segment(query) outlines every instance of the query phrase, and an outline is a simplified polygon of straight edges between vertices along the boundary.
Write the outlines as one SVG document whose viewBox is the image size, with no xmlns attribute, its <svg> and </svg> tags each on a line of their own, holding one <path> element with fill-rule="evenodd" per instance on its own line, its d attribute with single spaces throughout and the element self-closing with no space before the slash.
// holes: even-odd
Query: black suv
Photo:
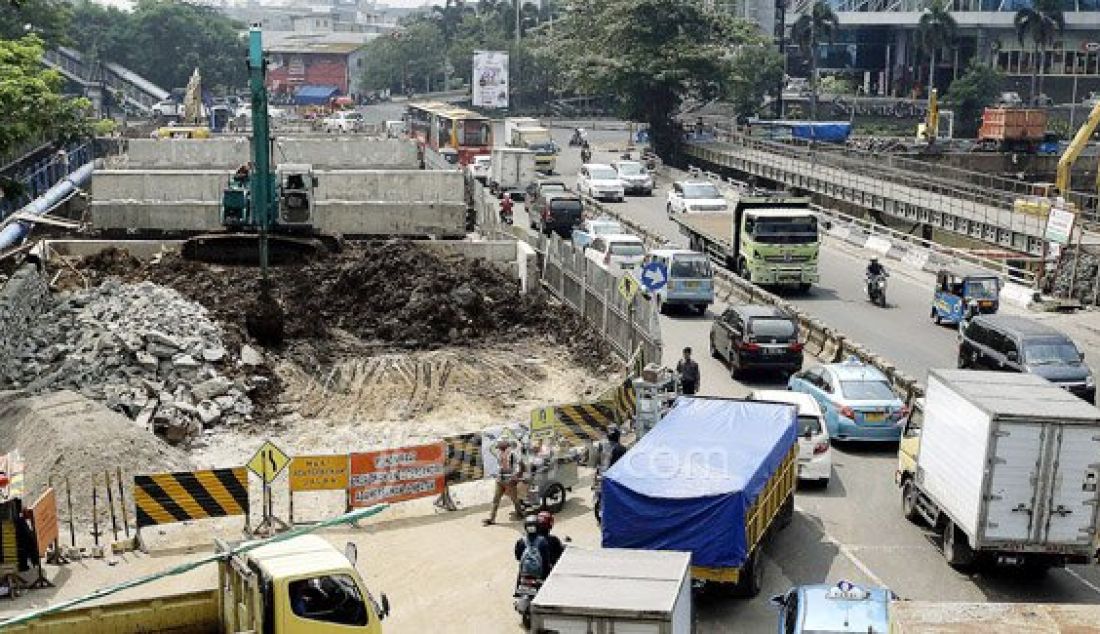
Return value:
<svg viewBox="0 0 1100 634">
<path fill-rule="evenodd" d="M 531 229 L 538 229 L 538 215 L 535 210 L 547 195 L 558 193 L 567 193 L 570 191 L 567 185 L 563 181 L 557 180 L 537 180 L 529 184 L 526 188 L 524 200 L 525 210 L 528 215 Z"/>
<path fill-rule="evenodd" d="M 529 212 L 534 214 L 537 219 L 539 231 L 548 236 L 552 233 L 556 233 L 564 239 L 570 239 L 574 227 L 579 225 L 583 220 L 584 207 L 583 202 L 578 195 L 570 193 L 555 193 L 542 194 L 537 200 L 535 207 Z"/>
<path fill-rule="evenodd" d="M 720 316 L 715 317 L 710 332 L 710 353 L 716 358 L 725 359 L 734 378 L 738 378 L 744 370 L 753 369 L 778 370 L 786 377 L 802 369 L 802 345 L 799 340 L 798 321 L 774 305 L 739 305 L 727 308 Z"/>
<path fill-rule="evenodd" d="M 958 367 L 1002 371 L 1032 373 L 1047 379 L 1090 403 L 1095 402 L 1096 392 L 1095 380 L 1089 368 L 1083 361 L 1084 356 L 1069 337 L 1047 325 L 1022 317 L 1003 315 L 982 315 L 974 317 L 964 324 L 961 330 L 958 354 Z"/>
</svg>

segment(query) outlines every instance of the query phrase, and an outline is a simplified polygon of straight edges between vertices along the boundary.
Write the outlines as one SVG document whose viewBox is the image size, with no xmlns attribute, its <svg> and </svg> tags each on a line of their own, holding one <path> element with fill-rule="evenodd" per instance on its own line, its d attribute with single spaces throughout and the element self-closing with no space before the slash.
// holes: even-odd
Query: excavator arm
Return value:
<svg viewBox="0 0 1100 634">
<path fill-rule="evenodd" d="M 1100 123 L 1100 101 L 1092 109 L 1086 121 L 1078 130 L 1058 162 L 1055 183 L 1055 187 L 1058 195 L 1066 196 L 1071 190 L 1071 178 L 1073 165 L 1084 149 Z M 1096 184 L 1100 187 L 1100 173 Z"/>
</svg>

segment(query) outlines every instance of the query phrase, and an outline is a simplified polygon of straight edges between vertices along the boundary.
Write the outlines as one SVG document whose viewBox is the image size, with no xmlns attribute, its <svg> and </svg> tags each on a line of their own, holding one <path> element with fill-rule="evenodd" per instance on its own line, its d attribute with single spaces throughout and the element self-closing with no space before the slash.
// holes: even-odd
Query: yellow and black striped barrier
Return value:
<svg viewBox="0 0 1100 634">
<path fill-rule="evenodd" d="M 636 412 L 635 393 L 632 384 L 633 378 L 627 378 L 623 383 L 604 392 L 599 398 L 597 402 L 612 407 L 616 424 L 623 424 L 634 417 Z"/>
<path fill-rule="evenodd" d="M 448 437 L 443 439 L 445 450 L 445 467 L 448 482 L 454 483 L 476 481 L 484 478 L 484 466 L 482 456 L 482 436 L 480 432 Z"/>
<path fill-rule="evenodd" d="M 617 418 L 615 408 L 605 403 L 591 403 L 589 404 L 564 405 L 554 406 L 557 423 L 557 432 L 568 441 L 574 444 L 580 444 L 586 441 L 598 441 L 603 439 L 606 435 L 608 427 L 616 423 Z"/>
<path fill-rule="evenodd" d="M 246 467 L 141 475 L 134 476 L 134 496 L 137 528 L 192 520 L 240 515 L 247 515 L 249 511 L 248 478 Z"/>
</svg>

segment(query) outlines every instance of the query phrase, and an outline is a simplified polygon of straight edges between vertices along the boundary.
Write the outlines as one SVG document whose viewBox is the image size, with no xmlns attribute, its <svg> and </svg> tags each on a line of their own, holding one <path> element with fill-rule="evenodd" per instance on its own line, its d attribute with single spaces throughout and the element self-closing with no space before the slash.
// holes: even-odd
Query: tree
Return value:
<svg viewBox="0 0 1100 634">
<path fill-rule="evenodd" d="M 976 60 L 972 59 L 965 73 L 951 83 L 944 101 L 952 107 L 955 113 L 955 128 L 958 136 L 973 136 L 977 131 L 983 109 L 993 103 L 998 94 L 1002 78 L 998 71 Z"/>
<path fill-rule="evenodd" d="M 1033 0 L 1031 7 L 1018 10 L 1013 21 L 1019 41 L 1023 46 L 1025 38 L 1029 38 L 1033 43 L 1036 61 L 1038 65 L 1037 72 L 1032 73 L 1030 88 L 1030 102 L 1034 104 L 1037 98 L 1036 79 L 1040 82 L 1040 89 L 1045 66 L 1045 51 L 1065 29 L 1065 21 L 1062 0 Z"/>
<path fill-rule="evenodd" d="M 61 141 L 87 134 L 89 129 L 83 113 L 91 106 L 86 99 L 71 99 L 61 95 L 63 80 L 58 72 L 44 69 L 40 61 L 43 51 L 43 40 L 33 35 L 14 40 L 0 40 L 0 122 L 0 157 L 32 142 Z"/>
<path fill-rule="evenodd" d="M 446 47 L 438 26 L 431 20 L 422 16 L 404 22 L 401 29 L 390 36 L 377 38 L 366 45 L 365 58 L 370 60 L 364 73 L 364 83 L 368 88 L 377 90 L 388 89 L 402 92 L 411 88 L 428 91 L 435 80 L 443 71 Z"/>
<path fill-rule="evenodd" d="M 630 119 L 647 123 L 654 149 L 667 160 L 675 159 L 681 132 L 674 118 L 686 97 L 707 101 L 720 95 L 728 78 L 729 48 L 743 42 L 735 38 L 734 23 L 722 16 L 706 10 L 699 0 L 576 0 L 567 14 L 554 23 L 554 36 L 547 41 L 552 53 L 562 66 L 561 81 L 579 92 L 590 94 L 614 94 L 619 100 L 621 114 Z"/>
<path fill-rule="evenodd" d="M 67 43 L 71 15 L 68 4 L 61 0 L 24 0 L 10 1 L 0 3 L 0 39 L 14 40 L 33 33 L 43 39 L 48 46 Z"/>
<path fill-rule="evenodd" d="M 929 58 L 929 68 L 928 93 L 935 87 L 935 71 L 939 52 L 954 42 L 956 38 L 958 27 L 956 21 L 950 12 L 949 0 L 932 0 L 931 4 L 924 9 L 918 23 L 918 43 L 920 48 Z"/>
<path fill-rule="evenodd" d="M 734 54 L 730 63 L 728 84 L 726 88 L 726 99 L 731 102 L 739 118 L 757 115 L 764 101 L 764 97 L 773 91 L 775 86 L 784 78 L 784 62 L 783 57 L 770 42 L 760 42 L 741 46 Z"/>
<path fill-rule="evenodd" d="M 818 87 L 817 67 L 818 63 L 818 45 L 823 41 L 832 42 L 839 28 L 839 20 L 829 4 L 822 0 L 816 0 L 813 4 L 809 13 L 802 14 L 794 23 L 791 30 L 791 38 L 797 45 L 802 55 L 810 60 L 811 111 L 811 120 L 817 120 Z"/>
</svg>

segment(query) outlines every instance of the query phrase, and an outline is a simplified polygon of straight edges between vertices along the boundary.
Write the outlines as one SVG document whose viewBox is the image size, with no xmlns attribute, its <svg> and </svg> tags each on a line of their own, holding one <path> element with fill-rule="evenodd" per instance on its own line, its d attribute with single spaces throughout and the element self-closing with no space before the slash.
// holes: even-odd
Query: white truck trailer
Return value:
<svg viewBox="0 0 1100 634">
<path fill-rule="evenodd" d="M 505 147 L 494 147 L 492 150 L 489 181 L 490 188 L 494 193 L 508 195 L 517 201 L 522 200 L 526 190 L 527 185 L 535 180 L 535 153 L 525 149 Z"/>
<path fill-rule="evenodd" d="M 554 632 L 560 634 L 586 634 L 598 632 L 628 632 L 632 634 L 690 634 L 693 630 L 693 615 L 690 570 L 691 554 L 686 552 L 619 549 L 584 549 L 569 546 L 534 599 L 531 608 L 531 632 Z"/>
<path fill-rule="evenodd" d="M 1052 567 L 1088 563 L 1095 557 L 1100 470 L 1100 410 L 1035 374 L 931 369 L 922 416 L 909 420 L 900 447 L 897 481 L 902 490 L 903 514 L 913 522 L 924 522 L 943 532 L 943 554 L 952 567 L 965 568 L 982 561 L 1014 565 L 1038 574 Z"/>
</svg>

